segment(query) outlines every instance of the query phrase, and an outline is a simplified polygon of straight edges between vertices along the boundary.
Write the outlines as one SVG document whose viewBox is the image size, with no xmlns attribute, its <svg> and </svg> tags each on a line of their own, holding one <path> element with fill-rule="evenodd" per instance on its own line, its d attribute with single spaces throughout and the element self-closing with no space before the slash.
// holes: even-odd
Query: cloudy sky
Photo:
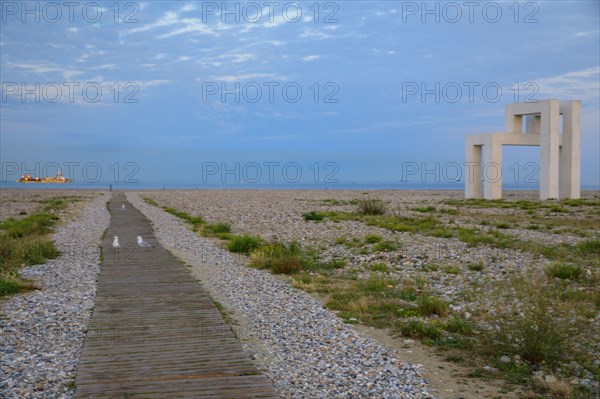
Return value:
<svg viewBox="0 0 600 399">
<path fill-rule="evenodd" d="M 2 0 L 0 37 L 2 94 L 0 121 L 1 135 L 2 181 L 13 180 L 13 174 L 55 163 L 79 176 L 86 165 L 95 165 L 88 173 L 101 171 L 103 180 L 123 180 L 129 173 L 142 182 L 186 181 L 265 182 L 271 172 L 279 181 L 287 164 L 285 180 L 314 181 L 399 181 L 411 170 L 410 180 L 443 181 L 457 174 L 446 166 L 464 163 L 464 136 L 469 133 L 503 131 L 503 104 L 553 98 L 582 100 L 582 183 L 597 185 L 600 179 L 599 52 L 599 1 L 477 2 L 410 2 L 406 1 L 268 2 L 149 1 L 145 2 L 18 2 Z M 522 183 L 535 170 L 539 157 L 537 148 L 505 148 L 505 181 Z"/>
</svg>

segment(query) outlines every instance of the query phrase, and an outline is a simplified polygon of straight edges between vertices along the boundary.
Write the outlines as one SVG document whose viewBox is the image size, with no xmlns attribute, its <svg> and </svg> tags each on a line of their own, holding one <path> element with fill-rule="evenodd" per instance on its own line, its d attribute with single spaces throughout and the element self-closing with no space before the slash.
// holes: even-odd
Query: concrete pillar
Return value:
<svg viewBox="0 0 600 399">
<path fill-rule="evenodd" d="M 581 136 L 581 123 L 580 119 L 581 111 L 581 101 L 565 101 L 560 103 L 560 111 L 563 115 L 563 126 L 562 145 L 559 151 L 560 170 L 559 187 L 559 194 L 560 198 L 580 198 L 580 173 L 581 163 L 580 158 Z"/>
<path fill-rule="evenodd" d="M 489 200 L 494 199 L 502 199 L 502 144 L 496 140 L 491 136 L 484 146 L 484 163 L 483 168 L 484 190 L 484 198 Z"/>
<path fill-rule="evenodd" d="M 466 141 L 465 156 L 465 199 L 478 198 L 483 198 L 481 177 L 482 159 L 482 145 L 473 145 L 471 141 L 467 139 Z"/>
<path fill-rule="evenodd" d="M 559 198 L 559 140 L 560 102 L 557 100 L 548 100 L 541 102 L 542 109 L 541 117 L 540 160 L 540 199 Z"/>
<path fill-rule="evenodd" d="M 505 104 L 505 131 L 511 133 L 522 133 L 522 115 L 515 115 L 514 109 L 516 104 Z"/>
</svg>

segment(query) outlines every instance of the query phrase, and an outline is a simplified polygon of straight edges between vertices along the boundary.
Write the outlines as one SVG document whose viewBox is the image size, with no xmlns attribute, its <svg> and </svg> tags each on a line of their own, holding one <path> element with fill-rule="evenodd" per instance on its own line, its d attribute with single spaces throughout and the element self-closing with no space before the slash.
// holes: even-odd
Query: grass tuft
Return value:
<svg viewBox="0 0 600 399">
<path fill-rule="evenodd" d="M 576 349 L 580 344 L 581 334 L 586 330 L 584 322 L 576 313 L 572 313 L 573 304 L 563 303 L 555 298 L 559 292 L 564 291 L 561 287 L 556 288 L 545 286 L 542 279 L 537 280 L 533 277 L 521 277 L 510 280 L 500 292 L 510 289 L 511 294 L 506 294 L 497 307 L 494 314 L 489 316 L 489 320 L 481 325 L 480 332 L 479 352 L 484 355 L 495 356 L 499 353 L 510 355 L 518 355 L 524 360 L 534 365 L 546 365 L 550 367 L 555 367 L 561 362 L 568 362 L 579 353 Z M 527 304 L 516 311 L 513 305 L 516 296 L 521 303 Z"/>
<path fill-rule="evenodd" d="M 385 291 L 387 287 L 388 283 L 386 279 L 381 277 L 371 276 L 367 280 L 363 280 L 358 282 L 357 287 L 360 291 L 368 293 L 381 293 Z"/>
<path fill-rule="evenodd" d="M 387 212 L 387 207 L 383 201 L 379 199 L 367 198 L 357 200 L 358 209 L 360 213 L 364 215 L 383 215 Z"/>
<path fill-rule="evenodd" d="M 546 268 L 546 272 L 549 277 L 554 278 L 573 280 L 577 280 L 581 276 L 582 272 L 581 266 L 567 263 L 558 262 L 554 262 Z"/>
<path fill-rule="evenodd" d="M 406 337 L 417 338 L 423 339 L 424 338 L 435 340 L 442 338 L 444 333 L 440 326 L 426 321 L 414 319 L 407 322 L 402 322 L 398 324 L 398 329 L 402 335 Z"/>
<path fill-rule="evenodd" d="M 445 301 L 439 298 L 429 295 L 425 295 L 418 297 L 416 302 L 418 306 L 419 312 L 424 316 L 437 315 L 442 317 L 448 315 L 448 310 L 449 304 Z"/>
<path fill-rule="evenodd" d="M 575 245 L 575 250 L 583 256 L 600 256 L 600 240 L 590 240 L 584 241 L 579 243 Z"/>
<path fill-rule="evenodd" d="M 364 237 L 364 243 L 367 244 L 373 244 L 381 242 L 383 239 L 383 237 L 379 235 L 375 234 L 369 234 Z"/>
<path fill-rule="evenodd" d="M 325 216 L 322 212 L 311 211 L 302 215 L 303 219 L 306 221 L 314 221 L 319 222 L 323 220 L 324 220 Z"/>
<path fill-rule="evenodd" d="M 204 225 L 202 230 L 205 236 L 214 236 L 223 239 L 227 239 L 231 238 L 231 224 L 221 222 L 221 223 L 208 224 Z"/>
<path fill-rule="evenodd" d="M 254 250 L 258 248 L 263 244 L 263 240 L 259 237 L 245 234 L 245 235 L 236 236 L 232 237 L 227 246 L 228 250 L 235 253 L 239 253 L 250 254 Z"/>
<path fill-rule="evenodd" d="M 0 236 L 0 297 L 1 297 L 36 288 L 34 284 L 21 278 L 18 272 L 19 267 L 44 263 L 46 260 L 58 257 L 60 253 L 52 241 L 45 237 L 51 232 L 53 224 L 60 218 L 52 212 L 66 208 L 67 202 L 61 198 L 54 198 L 43 202 L 45 205 L 40 212 L 32 214 L 21 219 L 9 219 L 0 224 L 1 231 Z"/>
<path fill-rule="evenodd" d="M 402 247 L 401 243 L 399 243 L 392 241 L 388 240 L 384 240 L 375 244 L 373 247 L 373 251 L 378 252 L 390 252 L 401 248 Z"/>
<path fill-rule="evenodd" d="M 163 207 L 164 211 L 173 215 L 190 223 L 193 227 L 197 227 L 205 224 L 205 222 L 201 217 L 197 216 L 193 216 L 188 213 L 184 211 L 181 211 L 171 207 Z"/>
<path fill-rule="evenodd" d="M 371 270 L 383 273 L 385 273 L 389 272 L 389 268 L 387 264 L 385 263 L 381 262 L 374 264 L 371 268 Z"/>
<path fill-rule="evenodd" d="M 436 211 L 436 208 L 432 206 L 426 206 L 422 207 L 416 207 L 411 209 L 414 211 L 415 211 L 423 213 L 428 213 Z"/>
<path fill-rule="evenodd" d="M 44 235 L 50 233 L 50 228 L 58 218 L 56 215 L 48 213 L 37 213 L 39 214 L 34 214 L 22 219 L 9 219 L 0 224 L 0 229 L 4 230 L 4 234 L 5 234 L 13 238 L 17 238 L 35 235 Z"/>
<path fill-rule="evenodd" d="M 483 262 L 474 262 L 467 264 L 467 268 L 472 271 L 481 271 L 483 270 L 485 266 Z"/>
<path fill-rule="evenodd" d="M 303 267 L 303 255 L 300 247 L 298 243 L 293 242 L 287 246 L 279 243 L 274 243 L 263 245 L 252 252 L 250 266 L 262 269 L 268 269 L 277 274 L 293 274 L 299 272 Z"/>
<path fill-rule="evenodd" d="M 0 271 L 0 297 L 11 295 L 30 290 L 38 289 L 32 282 L 24 280 L 17 274 L 13 272 L 4 271 Z"/>
</svg>

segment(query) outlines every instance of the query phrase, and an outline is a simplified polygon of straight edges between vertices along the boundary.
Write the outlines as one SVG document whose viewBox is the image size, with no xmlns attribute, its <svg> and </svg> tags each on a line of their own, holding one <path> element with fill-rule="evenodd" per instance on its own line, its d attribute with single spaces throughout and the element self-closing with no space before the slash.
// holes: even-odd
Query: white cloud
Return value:
<svg viewBox="0 0 600 399">
<path fill-rule="evenodd" d="M 197 8 L 195 4 L 190 3 L 185 5 L 180 9 L 180 11 L 185 12 L 187 12 L 195 10 Z"/>
<path fill-rule="evenodd" d="M 232 59 L 231 63 L 240 63 L 256 59 L 256 55 L 251 53 L 244 53 L 236 51 L 230 53 L 224 54 L 217 57 L 219 59 Z"/>
<path fill-rule="evenodd" d="M 229 75 L 217 76 L 211 78 L 218 81 L 229 82 L 235 82 L 243 80 L 256 79 L 278 79 L 283 80 L 283 79 L 272 74 L 258 73 L 252 74 Z"/>
<path fill-rule="evenodd" d="M 217 33 L 207 25 L 200 20 L 195 18 L 187 19 L 189 18 L 183 18 L 177 22 L 185 26 L 173 30 L 167 33 L 156 36 L 160 39 L 167 38 L 187 33 L 196 33 L 210 35 L 214 36 L 218 36 L 218 33 Z"/>
<path fill-rule="evenodd" d="M 370 134 L 376 131 L 380 131 L 384 130 L 395 129 L 410 126 L 416 126 L 424 124 L 439 123 L 440 121 L 433 117 L 426 117 L 426 118 L 398 121 L 380 122 L 358 127 L 352 128 L 346 128 L 333 131 L 332 133 L 337 134 L 357 134 L 366 133 Z M 456 119 L 451 120 L 456 122 Z"/>
<path fill-rule="evenodd" d="M 78 30 L 80 30 L 76 27 L 71 27 L 67 29 L 69 30 L 68 31 L 72 33 L 78 33 Z"/>
<path fill-rule="evenodd" d="M 250 43 L 248 46 L 255 46 L 264 44 L 268 44 L 273 45 L 278 47 L 279 46 L 285 45 L 285 42 L 280 41 L 276 40 L 265 40 L 267 41 L 262 41 Z"/>
<path fill-rule="evenodd" d="M 255 114 L 256 116 L 266 118 L 291 119 L 299 118 L 297 117 L 299 116 L 293 113 L 283 113 L 278 111 L 270 110 L 269 110 L 265 112 L 261 111 L 257 111 Z M 293 136 L 288 136 L 291 137 Z"/>
<path fill-rule="evenodd" d="M 156 79 L 158 80 L 140 81 L 133 81 L 133 83 L 137 84 L 139 88 L 145 88 L 160 85 L 167 84 L 171 82 L 168 80 Z M 124 84 L 129 83 L 131 82 L 122 82 Z M 112 84 L 112 82 L 107 82 L 108 84 Z"/>
<path fill-rule="evenodd" d="M 39 63 L 18 63 L 16 64 L 8 63 L 6 67 L 11 68 L 20 69 L 27 73 L 41 74 L 48 73 L 60 73 L 65 79 L 69 80 L 74 77 L 83 73 L 83 71 L 64 68 L 59 66 L 43 64 Z"/>
<path fill-rule="evenodd" d="M 256 23 L 247 23 L 242 30 L 239 31 L 242 33 L 247 33 L 251 31 L 252 29 L 260 27 L 260 25 Z"/>
<path fill-rule="evenodd" d="M 569 72 L 561 75 L 546 78 L 536 79 L 531 81 L 539 86 L 539 92 L 540 96 L 564 99 L 580 99 L 584 101 L 592 101 L 596 102 L 599 100 L 600 86 L 600 67 L 591 67 L 583 70 Z M 541 97 L 536 98 L 541 99 Z"/>
<path fill-rule="evenodd" d="M 308 55 L 310 56 L 302 57 L 303 61 L 308 62 L 316 60 L 320 58 L 320 56 L 316 55 Z"/>
<path fill-rule="evenodd" d="M 276 15 L 271 19 L 273 20 L 268 20 L 262 25 L 267 28 L 272 28 L 277 27 L 283 24 L 284 23 L 288 22 L 284 16 L 282 15 Z"/>
<path fill-rule="evenodd" d="M 376 12 L 374 15 L 377 16 L 386 16 L 388 15 L 397 13 L 398 11 L 397 9 L 393 8 L 394 9 L 385 10 Z"/>
<path fill-rule="evenodd" d="M 300 36 L 301 38 L 316 39 L 325 39 L 335 37 L 318 30 L 307 28 Z"/>
<path fill-rule="evenodd" d="M 221 22 L 218 22 L 215 27 L 216 30 L 221 31 L 226 31 L 234 29 L 234 25 Z"/>
<path fill-rule="evenodd" d="M 243 138 L 243 140 L 252 141 L 278 141 L 301 137 L 300 135 L 295 134 L 291 134 L 289 135 L 281 135 L 259 136 L 252 136 Z M 268 117 L 281 117 L 281 115 L 271 115 Z"/>
<path fill-rule="evenodd" d="M 156 36 L 161 39 L 187 33 L 194 33 L 207 34 L 216 36 L 218 34 L 206 24 L 196 18 L 180 18 L 180 13 L 194 10 L 196 6 L 192 4 L 188 4 L 175 11 L 167 11 L 164 15 L 154 22 L 145 25 L 120 32 L 119 35 L 124 36 L 153 30 L 166 27 L 179 26 L 169 32 Z"/>
<path fill-rule="evenodd" d="M 116 65 L 114 64 L 104 64 L 99 66 L 93 67 L 92 67 L 89 69 L 96 70 L 100 70 L 107 69 L 111 70 L 116 69 Z"/>
<path fill-rule="evenodd" d="M 179 21 L 177 12 L 168 11 L 160 18 L 155 22 L 150 24 L 146 24 L 141 27 L 137 28 L 130 29 L 129 31 L 126 31 L 126 33 L 131 34 L 151 30 L 156 28 L 170 26 L 175 24 Z"/>
<path fill-rule="evenodd" d="M 594 31 L 576 32 L 575 35 L 577 37 L 581 37 L 591 35 L 596 35 L 600 32 L 596 30 Z"/>
</svg>

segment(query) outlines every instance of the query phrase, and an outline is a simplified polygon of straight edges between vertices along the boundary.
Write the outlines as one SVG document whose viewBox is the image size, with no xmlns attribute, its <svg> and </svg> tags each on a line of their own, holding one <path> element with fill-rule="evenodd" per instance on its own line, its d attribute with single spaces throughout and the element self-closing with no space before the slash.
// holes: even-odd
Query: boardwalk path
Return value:
<svg viewBox="0 0 600 399">
<path fill-rule="evenodd" d="M 148 220 L 127 202 L 123 194 L 115 194 L 109 203 L 111 222 L 103 243 L 104 260 L 98 279 L 95 307 L 77 371 L 75 398 L 278 398 L 277 394 L 268 379 L 260 373 L 228 328 L 223 328 L 224 322 L 218 310 L 207 294 L 190 276 L 181 262 L 158 244 Z M 137 248 L 136 235 L 140 235 L 155 248 Z M 117 253 L 111 248 L 114 235 L 119 236 L 122 247 Z"/>
</svg>

